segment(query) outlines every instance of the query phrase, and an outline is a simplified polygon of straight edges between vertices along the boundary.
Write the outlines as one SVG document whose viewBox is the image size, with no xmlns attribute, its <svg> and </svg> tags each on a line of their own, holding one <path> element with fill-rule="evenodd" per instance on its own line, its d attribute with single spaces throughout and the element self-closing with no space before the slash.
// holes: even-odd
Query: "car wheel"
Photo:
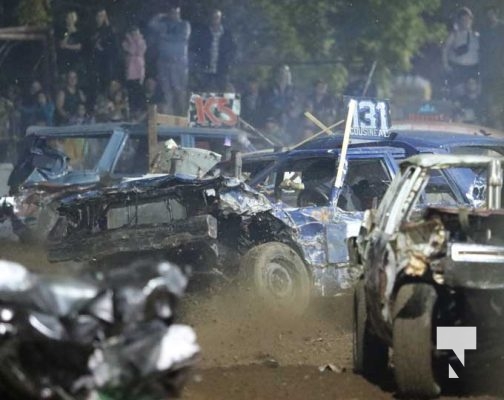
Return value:
<svg viewBox="0 0 504 400">
<path fill-rule="evenodd" d="M 364 283 L 361 279 L 355 286 L 353 306 L 353 364 L 355 372 L 369 378 L 377 378 L 385 375 L 388 368 L 388 345 L 369 330 L 369 320 L 367 316 L 367 310 Z"/>
<path fill-rule="evenodd" d="M 309 305 L 311 294 L 311 279 L 305 264 L 297 253 L 290 247 L 282 243 L 274 242 L 259 245 L 249 250 L 242 258 L 240 268 L 247 286 L 252 290 L 253 294 L 266 303 L 269 308 L 286 311 L 295 315 L 301 315 Z"/>
<path fill-rule="evenodd" d="M 399 392 L 404 396 L 418 398 L 431 398 L 440 395 L 440 386 L 436 378 L 433 363 L 433 312 L 437 297 L 435 288 L 428 284 L 419 283 L 415 284 L 405 284 L 400 288 L 396 297 L 394 311 L 395 316 L 393 324 L 393 355 L 395 370 L 395 377 Z"/>
</svg>

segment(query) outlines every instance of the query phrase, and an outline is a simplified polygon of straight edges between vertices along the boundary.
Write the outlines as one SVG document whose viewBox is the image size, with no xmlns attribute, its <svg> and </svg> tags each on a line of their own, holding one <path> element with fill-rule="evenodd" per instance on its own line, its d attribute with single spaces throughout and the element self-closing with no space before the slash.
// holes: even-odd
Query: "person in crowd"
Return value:
<svg viewBox="0 0 504 400">
<path fill-rule="evenodd" d="M 259 126 L 262 120 L 261 115 L 262 108 L 261 101 L 259 81 L 256 77 L 251 77 L 247 80 L 247 84 L 243 93 L 241 97 L 241 116 L 243 120 L 255 127 Z"/>
<path fill-rule="evenodd" d="M 58 53 L 57 53 L 60 72 L 66 73 L 70 70 L 75 70 L 82 74 L 82 63 L 83 41 L 83 37 L 77 27 L 78 15 L 75 11 L 69 11 L 65 17 L 65 27 L 60 34 L 58 38 Z"/>
<path fill-rule="evenodd" d="M 76 115 L 72 117 L 71 122 L 72 125 L 80 125 L 91 124 L 95 122 L 93 117 L 88 113 L 87 108 L 85 103 L 80 103 L 78 106 Z"/>
<path fill-rule="evenodd" d="M 261 101 L 263 110 L 262 113 L 266 118 L 271 117 L 281 120 L 287 110 L 287 108 L 291 102 L 297 98 L 292 81 L 292 77 L 290 69 L 288 65 L 282 65 L 274 69 L 273 80 L 269 87 L 263 92 Z"/>
<path fill-rule="evenodd" d="M 314 84 L 313 92 L 307 97 L 305 109 L 316 117 L 328 126 L 332 124 L 336 121 L 336 99 L 328 93 L 328 84 L 320 78 Z"/>
<path fill-rule="evenodd" d="M 43 88 L 41 84 L 38 80 L 33 80 L 30 85 L 26 93 L 23 97 L 21 106 L 20 111 L 21 115 L 22 129 L 24 130 L 28 126 L 36 124 L 37 120 L 38 100 L 38 94 L 43 92 Z"/>
<path fill-rule="evenodd" d="M 296 99 L 292 99 L 287 107 L 287 109 L 283 116 L 282 123 L 282 128 L 285 133 L 286 140 L 288 145 L 297 144 L 302 138 L 302 129 L 305 118 L 303 114 L 302 104 Z"/>
<path fill-rule="evenodd" d="M 104 89 L 106 84 L 112 80 L 117 78 L 118 73 L 117 69 L 119 56 L 117 38 L 115 33 L 110 23 L 106 10 L 103 8 L 98 10 L 95 17 L 96 27 L 91 39 L 91 54 L 90 58 L 92 79 L 92 86 L 93 98 L 99 91 Z"/>
<path fill-rule="evenodd" d="M 113 96 L 111 103 L 111 108 L 109 114 L 109 121 L 114 122 L 127 121 L 129 118 L 129 112 L 128 97 L 124 89 L 116 92 Z"/>
<path fill-rule="evenodd" d="M 15 153 L 13 146 L 12 136 L 10 130 L 10 124 L 11 116 L 14 111 L 14 106 L 12 102 L 6 97 L 0 95 L 0 162 L 15 162 L 15 159 L 11 155 L 11 153 Z"/>
<path fill-rule="evenodd" d="M 37 103 L 34 116 L 36 121 L 34 121 L 35 125 L 39 125 L 52 126 L 54 122 L 55 106 L 53 102 L 49 98 L 45 92 L 41 91 L 37 93 Z"/>
<path fill-rule="evenodd" d="M 154 105 L 161 104 L 163 101 L 163 96 L 160 88 L 155 78 L 150 77 L 145 80 L 143 87 L 143 107 L 145 108 L 149 105 L 153 104 Z"/>
<path fill-rule="evenodd" d="M 126 34 L 122 44 L 123 49 L 126 53 L 126 57 L 125 61 L 126 65 L 126 85 L 128 92 L 128 96 L 132 112 L 135 112 L 142 107 L 142 87 L 145 77 L 145 55 L 147 48 L 145 39 L 137 26 L 132 26 Z"/>
<path fill-rule="evenodd" d="M 449 85 L 455 97 L 461 94 L 465 84 L 469 78 L 479 79 L 479 61 L 480 39 L 479 34 L 473 30 L 473 15 L 470 9 L 466 7 L 461 7 L 456 14 L 456 23 L 455 28 L 448 37 L 444 45 L 442 55 L 444 69 L 448 77 Z"/>
<path fill-rule="evenodd" d="M 498 10 L 494 7 L 490 7 L 487 11 L 485 24 L 481 30 L 480 43 L 480 66 L 482 93 L 482 97 L 484 104 L 483 110 L 490 110 L 493 102 L 494 104 L 493 96 L 495 92 L 495 86 L 498 81 L 502 85 L 503 74 L 501 69 L 504 62 L 504 47 L 502 43 L 504 39 L 504 25 L 499 18 Z M 487 124 L 494 125 L 495 120 L 490 113 L 485 111 L 484 119 Z"/>
<path fill-rule="evenodd" d="M 265 135 L 277 145 L 285 146 L 289 144 L 290 138 L 287 136 L 282 128 L 281 123 L 277 118 L 271 116 L 266 119 L 263 130 Z"/>
<path fill-rule="evenodd" d="M 198 75 L 198 83 L 201 91 L 224 91 L 229 78 L 230 69 L 235 57 L 236 51 L 236 45 L 232 34 L 230 30 L 222 24 L 222 12 L 216 9 L 211 14 L 209 24 L 195 31 L 191 45 L 194 58 L 195 69 Z"/>
<path fill-rule="evenodd" d="M 165 101 L 168 113 L 174 113 L 178 115 L 184 115 L 187 109 L 186 100 L 186 93 L 188 81 L 188 45 L 191 33 L 191 26 L 189 22 L 182 19 L 180 7 L 172 3 L 169 5 L 167 14 L 162 13 L 153 17 L 149 23 L 150 36 L 157 51 L 157 67 L 158 79 Z"/>
<path fill-rule="evenodd" d="M 55 117 L 57 125 L 64 125 L 69 123 L 71 118 L 77 114 L 79 104 L 86 102 L 86 96 L 79 86 L 78 73 L 72 70 L 67 73 L 66 86 L 58 92 L 56 102 L 56 112 Z"/>
<path fill-rule="evenodd" d="M 11 104 L 7 107 L 9 116 L 9 135 L 16 142 L 16 149 L 13 149 L 12 154 L 15 161 L 15 157 L 19 149 L 17 149 L 17 145 L 22 146 L 22 140 L 21 140 L 24 136 L 24 132 L 22 129 L 21 114 L 22 100 L 21 91 L 19 86 L 16 82 L 10 83 L 7 88 L 6 95 L 2 101 L 8 102 L 4 104 Z"/>
</svg>

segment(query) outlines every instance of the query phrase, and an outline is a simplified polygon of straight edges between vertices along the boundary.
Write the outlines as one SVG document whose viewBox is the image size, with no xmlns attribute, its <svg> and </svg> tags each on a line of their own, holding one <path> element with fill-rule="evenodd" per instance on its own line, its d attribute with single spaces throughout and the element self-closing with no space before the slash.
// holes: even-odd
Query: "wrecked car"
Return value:
<svg viewBox="0 0 504 400">
<path fill-rule="evenodd" d="M 56 127 L 28 127 L 23 150 L 8 180 L 10 196 L 1 199 L 0 220 L 11 218 L 14 232 L 23 240 L 44 240 L 55 221 L 55 212 L 45 207 L 62 191 L 82 190 L 99 182 L 112 181 L 128 176 L 141 176 L 149 171 L 147 128 L 146 124 L 128 124 L 102 124 Z M 157 138 L 160 143 L 170 140 L 181 146 L 207 149 L 225 155 L 233 150 L 247 151 L 256 149 L 250 142 L 246 133 L 237 129 L 198 128 L 173 127 L 161 125 L 157 129 Z"/>
<path fill-rule="evenodd" d="M 75 277 L 31 273 L 21 264 L 0 260 L 1 275 L 0 282 L 0 390 L 4 399 L 50 399 L 71 400 L 97 398 L 122 399 L 161 399 L 179 395 L 191 368 L 197 360 L 200 352 L 194 331 L 188 326 L 175 323 L 175 308 L 187 285 L 187 277 L 177 266 L 167 263 L 138 262 L 96 274 L 88 273 Z"/>
<path fill-rule="evenodd" d="M 498 339 L 502 330 L 502 310 L 504 306 L 504 240 L 502 236 L 502 157 L 470 155 L 431 155 L 416 155 L 405 160 L 378 208 L 366 212 L 358 242 L 358 252 L 354 258 L 356 269 L 363 268 L 363 274 L 355 289 L 354 300 L 354 366 L 356 371 L 371 377 L 379 376 L 387 369 L 389 348 L 393 349 L 393 362 L 397 387 L 403 395 L 414 398 L 434 397 L 440 393 L 446 376 L 457 362 L 451 351 L 436 350 L 436 328 L 442 326 L 475 326 L 478 330 L 478 355 L 497 359 L 503 354 Z"/>
<path fill-rule="evenodd" d="M 301 244 L 299 253 L 318 295 L 331 296 L 351 287 L 357 272 L 350 266 L 361 221 L 365 210 L 379 204 L 392 179 L 397 172 L 400 160 L 419 153 L 462 154 L 504 154 L 504 140 L 492 137 L 438 132 L 392 131 L 389 136 L 380 138 L 357 136 L 352 137 L 347 156 L 347 166 L 342 191 L 336 193 L 333 189 L 342 140 L 342 136 L 334 135 L 310 141 L 296 149 L 282 153 L 264 152 L 244 154 L 242 168 L 248 184 L 267 196 L 273 204 L 273 214 L 294 227 L 296 242 Z M 452 183 L 465 188 L 465 181 L 461 175 Z M 479 202 L 478 197 L 465 199 L 469 202 Z"/>
</svg>

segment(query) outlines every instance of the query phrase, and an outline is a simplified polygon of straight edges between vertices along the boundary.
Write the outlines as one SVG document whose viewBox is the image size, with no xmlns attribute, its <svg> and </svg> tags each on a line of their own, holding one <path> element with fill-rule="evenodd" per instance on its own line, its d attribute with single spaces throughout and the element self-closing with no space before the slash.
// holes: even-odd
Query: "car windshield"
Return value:
<svg viewBox="0 0 504 400">
<path fill-rule="evenodd" d="M 109 141 L 110 136 L 98 136 L 92 137 L 87 136 L 85 137 L 50 137 L 42 139 L 39 143 L 37 147 L 48 148 L 64 154 L 68 159 L 68 164 L 71 170 L 94 170 L 97 166 Z"/>
</svg>

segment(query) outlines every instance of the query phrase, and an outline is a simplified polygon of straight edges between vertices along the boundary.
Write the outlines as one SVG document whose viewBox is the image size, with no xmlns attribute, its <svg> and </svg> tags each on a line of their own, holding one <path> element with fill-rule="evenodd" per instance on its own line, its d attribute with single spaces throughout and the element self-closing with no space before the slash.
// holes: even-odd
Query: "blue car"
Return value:
<svg viewBox="0 0 504 400">
<path fill-rule="evenodd" d="M 398 170 L 398 162 L 410 156 L 422 153 L 504 155 L 504 139 L 491 136 L 447 133 L 443 131 L 411 131 L 392 131 L 389 137 L 379 138 L 354 137 L 347 153 L 347 167 L 342 190 L 338 192 L 333 189 L 343 135 L 325 137 L 309 142 L 291 151 L 280 153 L 263 152 L 244 156 L 243 170 L 248 177 L 248 184 L 267 196 L 274 205 L 272 213 L 293 229 L 292 245 L 297 257 L 296 263 L 302 263 L 307 271 L 300 273 L 298 267 L 261 258 L 262 265 L 256 262 L 241 267 L 262 271 L 255 274 L 257 283 L 274 292 L 285 293 L 309 286 L 315 289 L 315 295 L 331 296 L 351 287 L 360 272 L 350 267 L 356 254 L 356 240 L 365 210 L 377 207 Z M 477 205 L 482 202 L 485 182 L 472 175 L 459 172 L 451 174 L 440 172 L 438 176 L 432 177 L 427 201 L 438 203 L 444 201 Z M 459 198 L 449 198 L 453 192 L 462 193 Z M 297 304 L 305 304 L 297 297 Z M 244 256 L 245 264 L 251 258 Z M 458 190 L 451 190 L 455 186 Z"/>
</svg>

